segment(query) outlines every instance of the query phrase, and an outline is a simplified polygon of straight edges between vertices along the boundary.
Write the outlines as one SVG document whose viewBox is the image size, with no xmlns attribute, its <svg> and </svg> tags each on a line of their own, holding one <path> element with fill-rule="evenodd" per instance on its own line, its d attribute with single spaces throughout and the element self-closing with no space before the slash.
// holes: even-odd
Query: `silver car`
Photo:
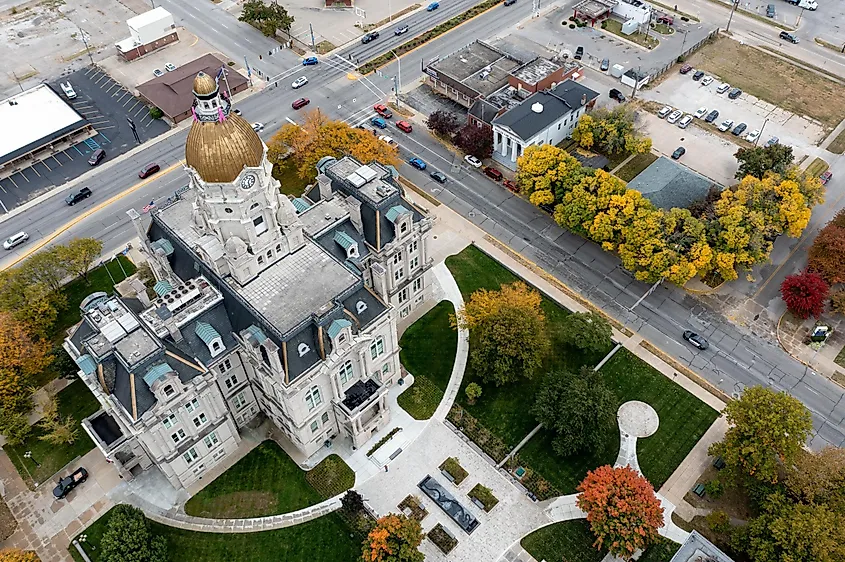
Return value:
<svg viewBox="0 0 845 562">
<path fill-rule="evenodd" d="M 5 250 L 10 250 L 24 243 L 29 239 L 29 235 L 26 232 L 22 231 L 11 236 L 3 242 L 3 246 Z"/>
<path fill-rule="evenodd" d="M 679 110 L 676 110 L 670 114 L 667 119 L 667 120 L 670 124 L 674 124 L 683 116 L 683 112 Z"/>
<path fill-rule="evenodd" d="M 292 89 L 297 89 L 303 86 L 308 83 L 308 81 L 307 77 L 303 76 L 302 76 L 298 78 L 292 83 Z"/>
</svg>

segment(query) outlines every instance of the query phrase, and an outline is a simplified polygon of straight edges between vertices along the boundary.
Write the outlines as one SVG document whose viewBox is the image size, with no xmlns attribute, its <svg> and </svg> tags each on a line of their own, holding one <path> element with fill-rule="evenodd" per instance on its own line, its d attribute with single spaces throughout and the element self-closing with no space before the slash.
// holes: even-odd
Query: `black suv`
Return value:
<svg viewBox="0 0 845 562">
<path fill-rule="evenodd" d="M 379 32 L 375 31 L 374 31 L 364 35 L 361 39 L 362 44 L 366 44 L 378 38 L 379 36 Z"/>
<path fill-rule="evenodd" d="M 623 93 L 617 89 L 614 88 L 609 91 L 609 94 L 610 98 L 617 100 L 619 102 L 624 102 L 626 99 Z"/>
<path fill-rule="evenodd" d="M 91 196 L 92 193 L 89 187 L 84 187 L 77 192 L 71 194 L 67 196 L 65 200 L 68 205 L 72 206 L 81 201 Z"/>
<path fill-rule="evenodd" d="M 786 31 L 782 31 L 779 35 L 779 38 L 790 42 L 796 45 L 799 41 L 798 37 Z"/>
<path fill-rule="evenodd" d="M 576 49 L 574 56 L 574 59 L 579 60 L 581 60 L 584 52 L 584 50 L 583 46 L 578 46 Z"/>
</svg>

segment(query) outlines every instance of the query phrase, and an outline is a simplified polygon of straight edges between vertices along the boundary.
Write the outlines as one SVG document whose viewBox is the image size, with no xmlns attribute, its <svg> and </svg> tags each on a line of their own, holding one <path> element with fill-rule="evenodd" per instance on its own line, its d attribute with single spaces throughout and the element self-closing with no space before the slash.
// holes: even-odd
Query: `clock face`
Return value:
<svg viewBox="0 0 845 562">
<path fill-rule="evenodd" d="M 240 186 L 244 189 L 248 189 L 255 185 L 256 181 L 256 176 L 253 174 L 247 174 L 241 179 Z"/>
</svg>

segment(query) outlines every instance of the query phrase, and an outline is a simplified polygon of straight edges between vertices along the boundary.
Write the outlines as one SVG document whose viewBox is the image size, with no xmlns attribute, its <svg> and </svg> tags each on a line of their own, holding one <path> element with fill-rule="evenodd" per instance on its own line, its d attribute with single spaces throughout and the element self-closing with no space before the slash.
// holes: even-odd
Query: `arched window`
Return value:
<svg viewBox="0 0 845 562">
<path fill-rule="evenodd" d="M 258 202 L 254 202 L 250 207 L 250 211 L 251 210 L 258 208 L 260 206 Z"/>
<path fill-rule="evenodd" d="M 166 397 L 168 397 L 172 396 L 175 392 L 175 391 L 171 385 L 168 385 L 163 388 L 163 391 Z"/>
<path fill-rule="evenodd" d="M 356 304 L 356 310 L 357 314 L 360 314 L 367 310 L 367 305 L 363 300 L 359 300 Z"/>
<path fill-rule="evenodd" d="M 298 353 L 300 358 L 301 357 L 302 357 L 310 351 L 310 347 L 305 343 L 300 343 L 297 348 Z"/>
</svg>

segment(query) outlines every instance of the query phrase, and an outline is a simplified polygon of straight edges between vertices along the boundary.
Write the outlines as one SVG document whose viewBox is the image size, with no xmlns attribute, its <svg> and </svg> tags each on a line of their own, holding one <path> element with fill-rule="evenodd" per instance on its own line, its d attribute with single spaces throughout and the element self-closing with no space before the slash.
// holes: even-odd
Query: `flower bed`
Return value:
<svg viewBox="0 0 845 562">
<path fill-rule="evenodd" d="M 427 510 L 425 508 L 420 502 L 418 498 L 412 495 L 409 495 L 398 504 L 398 509 L 404 513 L 406 508 L 410 510 L 410 514 L 406 514 L 410 519 L 414 519 L 421 522 L 428 514 Z"/>
<path fill-rule="evenodd" d="M 367 457 L 371 456 L 380 448 L 385 444 L 397 433 L 403 428 L 397 427 L 392 430 L 384 437 L 380 440 L 367 452 Z"/>
<path fill-rule="evenodd" d="M 492 493 L 490 489 L 479 483 L 468 493 L 469 497 L 481 503 L 485 512 L 490 512 L 499 501 Z"/>
<path fill-rule="evenodd" d="M 468 473 L 459 463 L 455 457 L 449 457 L 440 465 L 439 469 L 449 474 L 452 478 L 452 482 L 457 486 L 463 482 L 468 475 Z"/>
<path fill-rule="evenodd" d="M 509 452 L 509 448 L 502 440 L 481 424 L 463 408 L 457 405 L 453 405 L 447 416 L 448 420 L 496 462 L 501 462 Z"/>
<path fill-rule="evenodd" d="M 439 522 L 432 530 L 427 533 L 427 537 L 445 554 L 448 554 L 458 543 L 457 539 L 450 534 L 448 532 Z"/>
</svg>

